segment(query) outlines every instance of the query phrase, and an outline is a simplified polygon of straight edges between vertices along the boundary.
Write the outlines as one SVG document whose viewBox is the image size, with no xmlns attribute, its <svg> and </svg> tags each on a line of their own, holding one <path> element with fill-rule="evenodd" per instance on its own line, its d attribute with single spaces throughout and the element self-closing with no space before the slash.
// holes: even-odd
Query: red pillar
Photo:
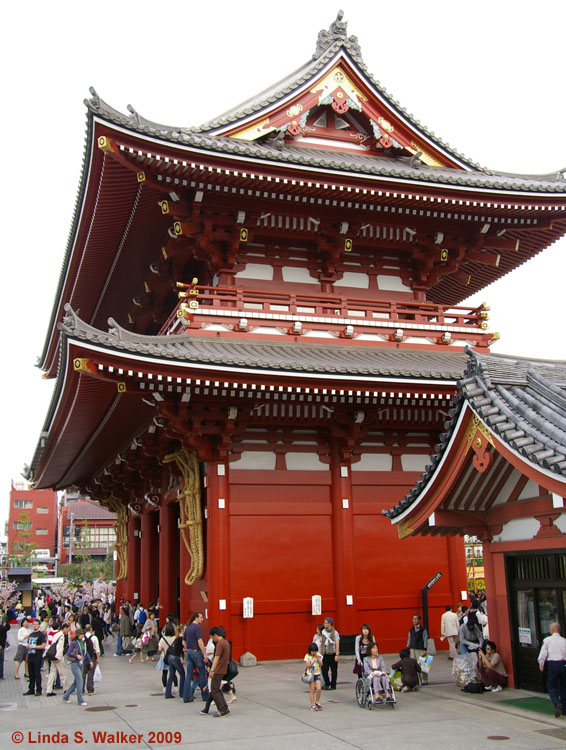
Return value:
<svg viewBox="0 0 566 750">
<path fill-rule="evenodd" d="M 208 626 L 223 625 L 229 633 L 231 606 L 230 575 L 230 502 L 229 467 L 227 456 L 223 456 L 208 464 L 207 513 L 207 546 Z"/>
<path fill-rule="evenodd" d="M 351 469 L 350 461 L 345 461 L 340 451 L 340 445 L 338 439 L 332 439 L 330 449 L 332 485 L 331 490 L 332 518 L 332 560 L 327 561 L 333 565 L 334 583 L 334 591 L 336 602 L 336 627 L 340 633 L 351 634 L 359 631 L 355 593 L 354 538 Z"/>
<path fill-rule="evenodd" d="M 157 599 L 158 585 L 158 561 L 157 542 L 158 538 L 157 531 L 157 522 L 158 518 L 157 513 L 144 510 L 141 517 L 141 544 L 140 567 L 140 602 L 147 608 L 151 603 L 155 603 Z"/>
<path fill-rule="evenodd" d="M 158 538 L 159 548 L 159 585 L 158 590 L 160 606 L 160 625 L 164 626 L 166 614 L 177 612 L 177 590 L 176 547 L 178 543 L 177 536 L 175 505 L 162 499 L 159 514 L 159 534 Z"/>
<path fill-rule="evenodd" d="M 133 603 L 139 600 L 140 574 L 140 517 L 130 513 L 128 520 L 128 545 L 127 552 L 128 564 L 127 589 L 127 598 Z"/>
</svg>

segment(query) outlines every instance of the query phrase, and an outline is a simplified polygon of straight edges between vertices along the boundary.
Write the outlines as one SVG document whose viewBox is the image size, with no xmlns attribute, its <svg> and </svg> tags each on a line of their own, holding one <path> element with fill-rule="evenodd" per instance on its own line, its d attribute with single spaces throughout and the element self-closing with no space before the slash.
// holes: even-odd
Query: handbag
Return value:
<svg viewBox="0 0 566 750">
<path fill-rule="evenodd" d="M 308 684 L 312 682 L 313 680 L 313 675 L 309 674 L 307 670 L 305 670 L 301 677 L 301 681 L 304 683 Z"/>
<path fill-rule="evenodd" d="M 151 636 L 149 630 L 142 634 L 141 640 L 143 646 L 147 646 L 149 644 Z"/>
<path fill-rule="evenodd" d="M 231 660 L 228 665 L 228 667 L 225 677 L 224 675 L 224 680 L 229 681 L 233 680 L 239 673 L 238 666 L 235 660 Z"/>
<path fill-rule="evenodd" d="M 101 671 L 99 665 L 97 665 L 95 669 L 94 674 L 93 681 L 96 682 L 101 682 L 102 678 Z"/>
<path fill-rule="evenodd" d="M 353 673 L 359 676 L 363 675 L 362 674 L 362 668 L 360 664 L 356 663 L 355 664 L 353 668 Z"/>
</svg>

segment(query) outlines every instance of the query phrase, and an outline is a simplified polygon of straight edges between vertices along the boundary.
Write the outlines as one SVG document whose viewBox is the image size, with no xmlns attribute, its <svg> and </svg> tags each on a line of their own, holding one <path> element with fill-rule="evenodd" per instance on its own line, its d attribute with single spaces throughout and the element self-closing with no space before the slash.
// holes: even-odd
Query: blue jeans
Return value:
<svg viewBox="0 0 566 750">
<path fill-rule="evenodd" d="M 83 687 L 83 670 L 81 662 L 72 662 L 70 666 L 73 678 L 73 682 L 69 686 L 63 695 L 63 700 L 68 700 L 72 692 L 75 690 L 77 691 L 77 700 L 79 704 L 83 702 L 83 695 L 82 691 Z"/>
<path fill-rule="evenodd" d="M 185 681 L 185 672 L 180 658 L 176 656 L 170 655 L 168 661 L 169 668 L 165 694 L 165 697 L 168 698 L 172 696 L 172 686 L 175 674 L 175 672 L 178 672 L 180 676 L 179 689 L 179 695 L 183 697 Z"/>
<path fill-rule="evenodd" d="M 116 652 L 117 656 L 122 654 L 122 649 L 123 643 L 121 634 L 118 634 L 117 639 L 117 647 Z"/>
<path fill-rule="evenodd" d="M 185 660 L 187 678 L 185 682 L 185 688 L 183 694 L 183 700 L 186 701 L 193 695 L 195 688 L 192 678 L 193 670 L 198 669 L 199 678 L 197 683 L 200 688 L 203 701 L 206 701 L 208 697 L 207 680 L 207 675 L 203 655 L 201 651 L 187 650 Z"/>
<path fill-rule="evenodd" d="M 566 706 L 566 661 L 547 661 L 547 687 L 550 699 L 555 707 L 560 703 L 565 710 Z"/>
</svg>

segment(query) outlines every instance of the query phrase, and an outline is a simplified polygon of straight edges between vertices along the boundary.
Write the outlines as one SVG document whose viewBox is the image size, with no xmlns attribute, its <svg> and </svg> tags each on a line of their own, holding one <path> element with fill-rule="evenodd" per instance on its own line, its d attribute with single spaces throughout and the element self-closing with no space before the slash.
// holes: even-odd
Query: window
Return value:
<svg viewBox="0 0 566 750">
<path fill-rule="evenodd" d="M 32 528 L 32 522 L 27 522 L 17 521 L 13 523 L 13 529 L 18 530 L 28 530 Z"/>
<path fill-rule="evenodd" d="M 49 508 L 47 507 L 41 506 L 37 508 L 36 511 L 39 514 L 48 514 L 49 512 Z"/>
<path fill-rule="evenodd" d="M 35 533 L 37 534 L 35 535 L 47 535 L 48 531 L 48 529 L 44 528 L 38 528 Z"/>
<path fill-rule="evenodd" d="M 14 503 L 14 508 L 19 509 L 28 509 L 33 507 L 33 501 L 31 500 L 15 500 Z"/>
</svg>

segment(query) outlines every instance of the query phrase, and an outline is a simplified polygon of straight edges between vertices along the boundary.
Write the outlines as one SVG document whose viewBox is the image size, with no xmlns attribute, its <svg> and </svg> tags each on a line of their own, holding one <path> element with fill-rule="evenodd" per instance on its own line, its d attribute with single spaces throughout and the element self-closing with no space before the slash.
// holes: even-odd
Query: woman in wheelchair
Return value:
<svg viewBox="0 0 566 750">
<path fill-rule="evenodd" d="M 371 644 L 369 656 L 364 657 L 363 670 L 364 677 L 369 679 L 370 686 L 372 697 L 372 703 L 383 703 L 384 699 L 388 703 L 393 702 L 393 698 L 391 688 L 390 681 L 383 658 L 378 652 L 378 647 L 376 643 Z"/>
</svg>

